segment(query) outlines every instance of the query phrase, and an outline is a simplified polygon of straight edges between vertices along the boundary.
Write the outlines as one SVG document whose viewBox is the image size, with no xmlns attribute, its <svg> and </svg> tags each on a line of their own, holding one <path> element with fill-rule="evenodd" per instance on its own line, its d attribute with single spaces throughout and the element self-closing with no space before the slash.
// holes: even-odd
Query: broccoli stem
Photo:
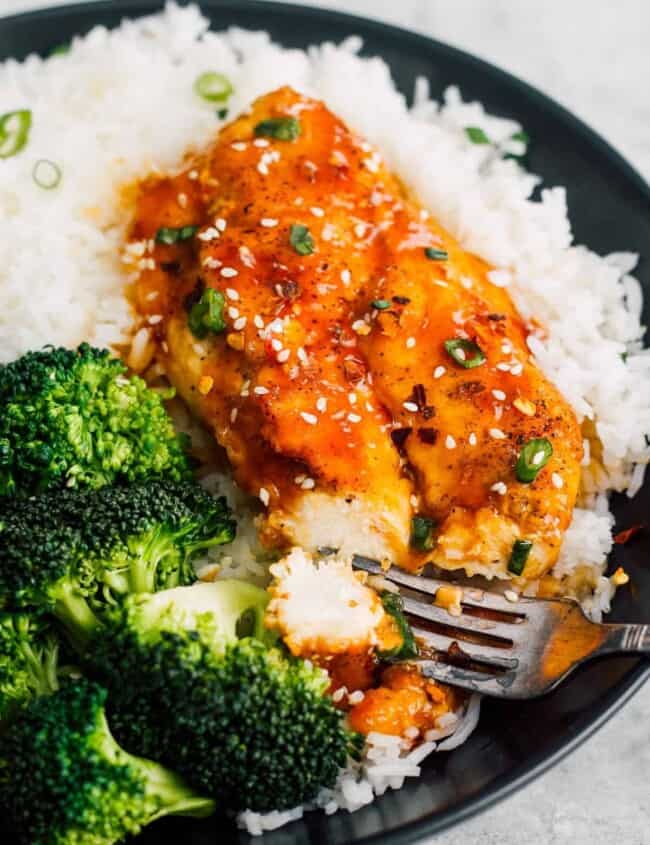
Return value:
<svg viewBox="0 0 650 845">
<path fill-rule="evenodd" d="M 27 663 L 34 682 L 34 686 L 40 696 L 54 693 L 58 688 L 58 646 L 53 639 L 41 654 L 36 653 L 33 647 L 26 641 L 22 642 L 20 648 Z"/>
<path fill-rule="evenodd" d="M 186 784 L 181 777 L 157 763 L 128 753 L 119 746 L 112 735 L 103 710 L 98 716 L 96 736 L 100 738 L 101 751 L 106 758 L 120 765 L 128 765 L 140 774 L 144 783 L 147 797 L 153 800 L 159 808 L 157 812 L 147 820 L 147 824 L 169 814 L 204 818 L 215 812 L 215 800 L 200 796 Z"/>
<path fill-rule="evenodd" d="M 63 625 L 73 645 L 83 652 L 94 634 L 102 625 L 74 584 L 65 581 L 60 584 L 56 594 L 56 599 L 53 612 L 56 617 Z"/>
</svg>

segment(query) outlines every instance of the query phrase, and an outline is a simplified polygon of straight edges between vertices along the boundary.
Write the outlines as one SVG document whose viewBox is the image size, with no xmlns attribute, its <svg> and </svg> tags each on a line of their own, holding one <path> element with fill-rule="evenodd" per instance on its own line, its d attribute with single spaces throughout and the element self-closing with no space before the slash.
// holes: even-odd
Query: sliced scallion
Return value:
<svg viewBox="0 0 650 845">
<path fill-rule="evenodd" d="M 532 541 L 517 539 L 513 544 L 510 558 L 508 564 L 508 570 L 515 575 L 520 576 L 524 569 L 533 545 Z"/>
<path fill-rule="evenodd" d="M 411 526 L 410 545 L 414 548 L 420 551 L 429 551 L 434 548 L 435 542 L 435 522 L 431 518 L 420 515 L 412 517 Z"/>
<path fill-rule="evenodd" d="M 67 55 L 70 50 L 70 43 L 62 43 L 57 45 L 50 50 L 48 57 L 63 55 Z"/>
<path fill-rule="evenodd" d="M 484 130 L 479 127 L 470 126 L 465 128 L 465 133 L 470 141 L 475 144 L 490 144 L 491 142 Z"/>
<path fill-rule="evenodd" d="M 371 302 L 372 308 L 379 310 L 388 310 L 391 306 L 391 301 L 384 299 L 376 299 Z"/>
<path fill-rule="evenodd" d="M 292 224 L 290 231 L 290 244 L 297 253 L 301 255 L 311 255 L 314 251 L 314 243 L 313 238 L 307 226 L 300 224 Z"/>
<path fill-rule="evenodd" d="M 41 188 L 48 190 L 52 190 L 58 186 L 62 177 L 62 169 L 56 163 L 46 159 L 40 159 L 35 164 L 32 171 L 32 177 L 35 183 Z"/>
<path fill-rule="evenodd" d="M 203 292 L 200 299 L 191 306 L 188 316 L 188 325 L 192 333 L 199 339 L 205 338 L 209 332 L 220 333 L 224 331 L 226 327 L 224 316 L 225 299 L 222 293 L 212 288 L 206 288 Z"/>
<path fill-rule="evenodd" d="M 255 126 L 254 132 L 256 136 L 271 137 L 278 140 L 289 141 L 297 140 L 301 133 L 301 124 L 295 117 L 279 117 L 277 118 L 270 118 L 262 121 Z"/>
<path fill-rule="evenodd" d="M 444 345 L 447 352 L 453 360 L 465 369 L 471 369 L 480 366 L 486 362 L 486 356 L 480 348 L 475 342 L 461 338 L 458 338 L 445 341 Z"/>
<path fill-rule="evenodd" d="M 427 247 L 424 251 L 427 258 L 431 260 L 442 261 L 448 260 L 448 252 L 444 250 L 437 249 L 432 247 Z"/>
<path fill-rule="evenodd" d="M 177 228 L 167 227 L 162 227 L 157 230 L 155 237 L 155 241 L 160 244 L 171 245 L 191 239 L 195 235 L 200 227 L 189 225 Z"/>
<path fill-rule="evenodd" d="M 0 159 L 5 159 L 17 154 L 24 148 L 27 143 L 32 122 L 32 114 L 31 110 L 24 109 L 6 113 L 0 116 Z"/>
<path fill-rule="evenodd" d="M 529 441 L 524 445 L 520 452 L 515 468 L 515 473 L 518 480 L 523 483 L 530 483 L 534 481 L 541 470 L 549 461 L 553 453 L 553 448 L 551 442 L 545 438 L 537 438 Z"/>
<path fill-rule="evenodd" d="M 399 594 L 384 590 L 381 595 L 381 600 L 385 611 L 392 619 L 401 641 L 398 645 L 390 649 L 378 651 L 378 657 L 385 662 L 395 662 L 401 660 L 413 659 L 418 656 L 418 646 L 412 629 L 405 615 L 403 599 Z"/>
<path fill-rule="evenodd" d="M 224 75 L 217 72 L 209 71 L 201 74 L 194 82 L 194 89 L 195 93 L 208 102 L 225 102 L 231 95 L 234 89 L 229 79 Z"/>
<path fill-rule="evenodd" d="M 523 130 L 513 134 L 509 140 L 518 141 L 522 143 L 527 146 L 530 142 L 530 138 L 526 132 Z"/>
</svg>

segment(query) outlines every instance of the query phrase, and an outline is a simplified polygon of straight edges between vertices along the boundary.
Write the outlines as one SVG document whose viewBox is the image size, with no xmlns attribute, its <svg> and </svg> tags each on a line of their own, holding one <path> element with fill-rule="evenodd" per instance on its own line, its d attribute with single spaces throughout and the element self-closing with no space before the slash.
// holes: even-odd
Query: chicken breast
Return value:
<svg viewBox="0 0 650 845">
<path fill-rule="evenodd" d="M 257 100 L 250 111 L 224 128 L 210 149 L 189 158 L 177 175 L 148 177 L 140 186 L 127 252 L 138 264 L 133 300 L 155 342 L 157 356 L 172 383 L 226 451 L 238 484 L 262 502 L 261 538 L 266 547 L 282 550 L 298 544 L 311 551 L 324 546 L 390 561 L 415 571 L 430 561 L 442 568 L 501 577 L 537 578 L 554 565 L 578 489 L 582 442 L 575 414 L 531 358 L 525 341 L 531 330 L 517 312 L 506 290 L 490 282 L 491 267 L 466 251 L 413 200 L 370 145 L 353 133 L 323 104 L 284 87 Z"/>
</svg>

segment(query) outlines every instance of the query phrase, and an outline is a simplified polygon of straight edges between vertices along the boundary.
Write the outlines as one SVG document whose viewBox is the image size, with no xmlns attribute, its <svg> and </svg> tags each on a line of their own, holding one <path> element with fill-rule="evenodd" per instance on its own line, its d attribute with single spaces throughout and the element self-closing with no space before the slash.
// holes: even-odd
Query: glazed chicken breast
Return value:
<svg viewBox="0 0 650 845">
<path fill-rule="evenodd" d="M 248 112 L 224 128 L 207 152 L 189 157 L 178 174 L 150 177 L 140 185 L 127 254 L 137 258 L 139 272 L 132 296 L 150 341 L 170 381 L 225 449 L 237 483 L 261 501 L 260 539 L 270 549 L 333 547 L 419 570 L 425 563 L 487 576 L 537 578 L 555 564 L 577 493 L 583 443 L 573 409 L 533 362 L 525 341 L 532 330 L 520 316 L 492 267 L 465 251 L 407 192 L 376 151 L 319 102 L 285 88 L 259 98 Z"/>
</svg>

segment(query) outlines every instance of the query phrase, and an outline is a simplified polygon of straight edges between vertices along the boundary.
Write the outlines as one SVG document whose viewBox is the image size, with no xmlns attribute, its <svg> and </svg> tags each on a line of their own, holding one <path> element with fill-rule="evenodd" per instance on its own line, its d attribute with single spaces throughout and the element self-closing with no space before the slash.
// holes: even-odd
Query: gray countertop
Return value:
<svg viewBox="0 0 650 845">
<path fill-rule="evenodd" d="M 619 0 L 615 3 L 581 0 L 367 0 L 307 0 L 312 4 L 382 19 L 427 34 L 470 51 L 518 75 L 554 97 L 593 126 L 612 143 L 650 180 L 650 3 L 646 0 Z M 561 764 L 516 795 L 460 827 L 435 838 L 436 845 L 613 845 L 650 845 L 650 683 L 597 734 Z M 0 14 L 47 5 L 46 0 L 0 0 Z"/>
</svg>

